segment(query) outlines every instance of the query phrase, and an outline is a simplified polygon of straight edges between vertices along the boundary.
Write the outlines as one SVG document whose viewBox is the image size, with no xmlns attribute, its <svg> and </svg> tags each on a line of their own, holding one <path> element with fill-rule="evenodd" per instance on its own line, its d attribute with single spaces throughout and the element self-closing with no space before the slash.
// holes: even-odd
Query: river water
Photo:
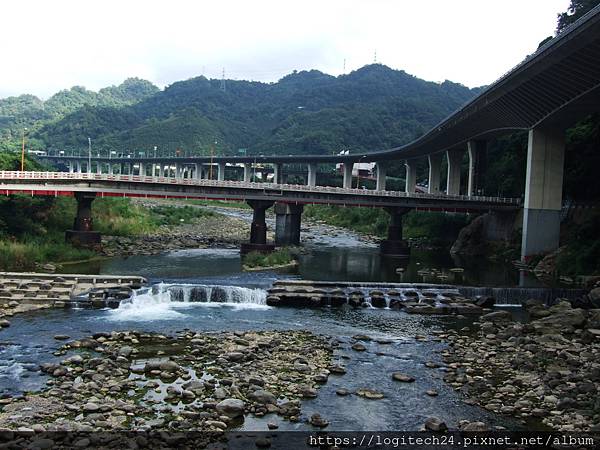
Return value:
<svg viewBox="0 0 600 450">
<path fill-rule="evenodd" d="M 437 279 L 440 284 L 513 285 L 519 277 L 512 269 L 463 265 L 465 271 L 454 279 L 448 269 L 460 264 L 447 255 L 416 251 L 408 264 L 380 258 L 375 245 L 353 234 L 316 226 L 305 230 L 306 253 L 301 255 L 298 273 L 242 272 L 238 249 L 204 249 L 175 251 L 157 255 L 112 259 L 66 268 L 70 271 L 109 274 L 137 274 L 147 277 L 153 285 L 151 289 L 139 292 L 117 309 L 92 310 L 88 309 L 50 310 L 12 317 L 11 327 L 0 332 L 0 394 L 15 394 L 42 388 L 47 380 L 37 369 L 40 363 L 54 360 L 53 352 L 62 344 L 52 338 L 57 333 L 79 338 L 95 332 L 132 329 L 170 333 L 186 328 L 201 331 L 271 329 L 280 330 L 305 329 L 337 338 L 342 343 L 334 356 L 347 366 L 347 375 L 330 377 L 329 382 L 320 389 L 318 398 L 304 401 L 302 410 L 304 420 L 316 411 L 329 420 L 331 430 L 417 430 L 428 416 L 436 416 L 455 427 L 460 419 L 481 420 L 491 425 L 518 426 L 500 417 L 463 402 L 463 398 L 443 382 L 444 368 L 430 369 L 423 366 L 426 361 L 441 361 L 439 353 L 445 345 L 432 337 L 431 331 L 468 326 L 472 320 L 410 315 L 389 309 L 330 309 L 308 310 L 268 307 L 265 303 L 265 291 L 276 279 L 284 277 L 324 280 L 433 282 L 437 276 L 419 274 L 426 269 L 435 269 L 449 278 Z M 341 387 L 351 390 L 369 388 L 383 391 L 385 399 L 369 400 L 355 395 L 340 397 L 334 392 Z M 352 336 L 357 334 L 386 339 L 392 343 L 364 342 L 367 351 L 358 353 L 351 349 Z M 243 427 L 250 430 L 266 430 L 267 419 L 248 417 Z M 416 377 L 415 383 L 392 382 L 391 373 L 395 371 L 402 371 Z M 302 421 L 298 423 L 280 422 L 280 429 L 309 429 L 310 425 Z M 440 396 L 430 398 L 424 392 L 435 388 Z M 430 335 L 427 342 L 415 340 L 416 335 Z M 211 302 L 195 301 L 200 296 Z M 405 272 L 397 273 L 398 267 L 403 267 Z"/>
</svg>

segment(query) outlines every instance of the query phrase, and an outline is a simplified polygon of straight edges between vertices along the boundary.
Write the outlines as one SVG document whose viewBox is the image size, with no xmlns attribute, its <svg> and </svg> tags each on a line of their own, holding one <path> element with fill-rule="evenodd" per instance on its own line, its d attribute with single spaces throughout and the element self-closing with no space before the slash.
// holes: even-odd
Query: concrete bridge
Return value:
<svg viewBox="0 0 600 450">
<path fill-rule="evenodd" d="M 265 211 L 275 204 L 276 222 L 276 245 L 297 245 L 300 241 L 301 213 L 305 204 L 375 207 L 385 208 L 390 214 L 392 219 L 387 239 L 382 242 L 382 253 L 390 255 L 407 256 L 410 250 L 402 237 L 402 215 L 412 209 L 458 212 L 462 213 L 487 211 L 508 212 L 518 209 L 520 201 L 516 199 L 457 195 L 409 193 L 404 192 L 315 186 L 229 181 L 142 175 L 120 175 L 96 173 L 35 172 L 5 171 L 0 173 L 0 194 L 8 195 L 17 193 L 30 195 L 75 196 L 78 202 L 78 210 L 73 229 L 66 232 L 68 239 L 87 245 L 99 243 L 101 235 L 93 231 L 92 202 L 97 197 L 130 197 L 222 200 L 246 201 L 254 210 L 250 241 L 242 246 L 242 252 L 272 250 L 275 246 L 266 242 Z"/>
<path fill-rule="evenodd" d="M 120 174 L 175 179 L 226 183 L 226 168 L 243 165 L 243 180 L 249 190 L 254 164 L 270 164 L 274 173 L 274 185 L 280 186 L 283 164 L 306 165 L 308 192 L 296 187 L 289 189 L 316 195 L 318 165 L 343 163 L 343 195 L 372 200 L 376 198 L 399 199 L 392 207 L 404 212 L 407 200 L 415 198 L 416 176 L 416 160 L 426 158 L 429 164 L 428 193 L 432 196 L 444 196 L 436 199 L 435 208 L 452 209 L 459 197 L 463 207 L 479 204 L 475 193 L 480 191 L 487 141 L 499 135 L 521 130 L 529 132 L 521 259 L 554 250 L 558 247 L 565 143 L 564 130 L 590 113 L 600 111 L 600 4 L 538 50 L 420 138 L 406 145 L 388 150 L 353 155 L 250 156 L 126 158 L 59 156 L 46 156 L 49 161 L 66 164 L 70 172 L 113 176 L 117 167 Z M 352 167 L 358 162 L 375 162 L 377 167 L 375 192 L 352 192 Z M 386 169 L 391 161 L 404 161 L 406 166 L 406 181 L 404 194 L 386 194 Z M 461 193 L 461 165 L 465 153 L 469 156 L 466 191 Z M 440 185 L 441 162 L 444 156 L 447 160 L 447 183 L 443 191 Z M 390 230 L 398 224 L 395 218 Z M 397 212 L 391 217 L 402 217 Z"/>
</svg>

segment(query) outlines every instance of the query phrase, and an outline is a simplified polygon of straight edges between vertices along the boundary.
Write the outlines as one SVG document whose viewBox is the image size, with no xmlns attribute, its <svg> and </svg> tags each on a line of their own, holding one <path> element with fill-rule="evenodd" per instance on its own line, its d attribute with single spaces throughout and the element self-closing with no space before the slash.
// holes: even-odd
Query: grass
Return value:
<svg viewBox="0 0 600 450">
<path fill-rule="evenodd" d="M 357 232 L 384 237 L 386 235 L 389 222 L 389 216 L 383 209 L 369 208 L 346 208 L 334 206 L 308 205 L 304 209 L 304 217 L 315 220 L 319 220 L 331 225 L 349 229 Z"/>
<path fill-rule="evenodd" d="M 44 217 L 19 234 L 4 233 L 0 238 L 0 270 L 29 270 L 35 268 L 35 265 L 51 262 L 56 263 L 86 260 L 98 255 L 94 250 L 76 248 L 65 242 L 64 232 L 72 227 L 77 208 L 75 199 L 67 197 L 55 198 L 45 212 Z M 93 202 L 92 211 L 94 222 L 94 230 L 106 235 L 129 236 L 143 235 L 154 232 L 162 226 L 170 226 L 193 222 L 195 219 L 215 215 L 215 213 L 191 206 L 158 206 L 149 208 L 133 203 L 130 199 L 118 198 L 98 198 Z"/>
<path fill-rule="evenodd" d="M 376 208 L 346 208 L 335 206 L 310 205 L 305 207 L 304 213 L 307 218 L 320 220 L 328 224 L 352 230 L 358 232 L 382 237 L 386 236 L 390 218 L 389 214 L 384 209 Z M 408 238 L 426 238 L 436 245 L 447 245 L 452 243 L 456 238 L 461 228 L 471 220 L 466 215 L 411 211 L 403 217 L 403 237 Z"/>
<path fill-rule="evenodd" d="M 280 249 L 268 254 L 264 254 L 257 252 L 251 252 L 243 257 L 243 265 L 250 268 L 265 268 L 289 264 L 293 261 L 293 257 L 289 250 L 284 248 L 285 249 Z"/>
<path fill-rule="evenodd" d="M 43 237 L 31 237 L 27 236 L 23 237 L 22 241 L 10 240 L 6 240 L 0 241 L 0 267 L 4 270 L 29 270 L 35 268 L 36 263 L 39 264 L 50 262 L 58 263 L 79 260 L 85 260 L 93 257 L 97 254 L 91 250 L 76 248 L 64 242 L 64 233 L 53 233 Z"/>
</svg>

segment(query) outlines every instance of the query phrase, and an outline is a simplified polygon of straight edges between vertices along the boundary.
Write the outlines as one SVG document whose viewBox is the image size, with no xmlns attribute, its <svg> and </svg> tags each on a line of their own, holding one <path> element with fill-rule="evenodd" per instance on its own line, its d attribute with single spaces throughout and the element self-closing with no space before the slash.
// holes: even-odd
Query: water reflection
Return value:
<svg viewBox="0 0 600 450">
<path fill-rule="evenodd" d="M 239 249 L 193 249 L 174 251 L 152 256 L 143 255 L 94 261 L 89 263 L 63 266 L 63 272 L 96 274 L 137 274 L 153 280 L 212 280 L 224 280 L 223 284 L 269 286 L 276 278 L 297 277 L 304 279 L 331 281 L 353 281 L 425 283 L 482 286 L 517 286 L 519 282 L 519 272 L 512 266 L 474 258 L 462 259 L 450 256 L 448 252 L 441 250 L 413 250 L 410 260 L 380 256 L 379 249 L 370 247 L 341 248 L 327 247 L 306 248 L 306 253 L 300 255 L 300 263 L 297 273 L 276 272 L 260 272 L 246 273 L 242 271 Z M 464 271 L 450 270 L 461 267 Z"/>
</svg>

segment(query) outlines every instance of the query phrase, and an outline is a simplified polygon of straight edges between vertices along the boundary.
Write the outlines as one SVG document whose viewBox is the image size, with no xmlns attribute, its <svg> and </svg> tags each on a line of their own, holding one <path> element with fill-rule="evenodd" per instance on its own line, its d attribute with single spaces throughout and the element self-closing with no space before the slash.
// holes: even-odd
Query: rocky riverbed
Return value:
<svg viewBox="0 0 600 450">
<path fill-rule="evenodd" d="M 319 385 L 326 382 L 331 372 L 343 374 L 343 367 L 332 361 L 333 344 L 326 338 L 302 331 L 276 332 L 263 331 L 209 333 L 179 332 L 174 336 L 127 331 L 123 332 L 97 333 L 90 337 L 68 342 L 55 353 L 64 358 L 60 362 L 43 364 L 40 369 L 51 376 L 47 390 L 18 399 L 8 397 L 1 400 L 4 406 L 0 416 L 0 427 L 25 433 L 60 431 L 138 430 L 203 431 L 222 432 L 242 423 L 248 414 L 260 417 L 270 413 L 278 415 L 280 420 L 299 421 L 301 416 L 301 398 L 317 397 Z M 268 423 L 269 428 L 277 428 L 277 420 Z M 320 426 L 326 425 L 326 420 L 321 418 Z M 69 336 L 55 336 L 65 341 Z M 318 422 L 318 418 L 312 416 L 311 421 Z"/>
<path fill-rule="evenodd" d="M 585 431 L 600 432 L 600 401 L 597 394 L 600 384 L 600 310 L 573 308 L 570 302 L 563 301 L 549 308 L 536 301 L 529 301 L 526 306 L 531 320 L 525 323 L 515 322 L 508 311 L 499 311 L 481 316 L 477 332 L 461 331 L 444 333 L 450 345 L 443 353 L 448 369 L 445 380 L 456 389 L 465 393 L 472 402 L 492 411 L 518 418 L 528 423 L 534 429 L 552 429 L 564 432 Z"/>
<path fill-rule="evenodd" d="M 191 248 L 208 248 L 212 247 L 229 248 L 237 247 L 241 242 L 249 240 L 250 224 L 242 219 L 216 214 L 217 215 L 197 218 L 192 222 L 175 226 L 163 226 L 154 234 L 128 237 L 120 236 L 102 236 L 102 254 L 106 256 L 151 255 L 166 251 Z M 273 239 L 272 233 L 269 233 L 268 238 Z"/>
</svg>

